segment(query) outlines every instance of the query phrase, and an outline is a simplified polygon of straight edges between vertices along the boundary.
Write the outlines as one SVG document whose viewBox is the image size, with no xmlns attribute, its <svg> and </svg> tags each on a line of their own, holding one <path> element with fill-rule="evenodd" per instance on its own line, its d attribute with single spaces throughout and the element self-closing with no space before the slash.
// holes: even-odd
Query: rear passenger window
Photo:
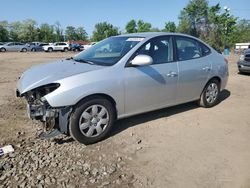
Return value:
<svg viewBox="0 0 250 188">
<path fill-rule="evenodd" d="M 211 50 L 205 45 L 201 43 L 199 43 L 201 48 L 202 54 L 202 56 L 205 56 L 210 54 L 211 52 Z"/>
<path fill-rule="evenodd" d="M 185 60 L 193 59 L 197 58 L 202 57 L 202 51 L 198 42 L 198 41 L 195 40 L 190 38 L 184 37 L 176 37 L 177 51 L 178 56 L 178 60 L 182 61 Z"/>
</svg>

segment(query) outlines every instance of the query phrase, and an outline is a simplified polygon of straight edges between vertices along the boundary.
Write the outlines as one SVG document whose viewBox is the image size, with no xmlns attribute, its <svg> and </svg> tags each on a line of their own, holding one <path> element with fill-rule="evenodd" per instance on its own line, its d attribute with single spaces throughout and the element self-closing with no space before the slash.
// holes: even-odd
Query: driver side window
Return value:
<svg viewBox="0 0 250 188">
<path fill-rule="evenodd" d="M 151 56 L 153 60 L 153 64 L 158 64 L 172 62 L 173 60 L 173 47 L 172 38 L 170 37 L 159 37 L 152 39 L 141 47 L 141 48 L 137 53 L 136 55 L 147 55 Z"/>
</svg>

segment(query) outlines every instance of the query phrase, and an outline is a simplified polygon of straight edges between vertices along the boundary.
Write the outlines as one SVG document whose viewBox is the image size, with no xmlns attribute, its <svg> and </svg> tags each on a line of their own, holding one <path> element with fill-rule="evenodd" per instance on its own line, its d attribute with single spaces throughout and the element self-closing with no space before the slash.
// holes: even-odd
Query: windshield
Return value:
<svg viewBox="0 0 250 188">
<path fill-rule="evenodd" d="M 111 37 L 96 44 L 89 49 L 81 53 L 73 58 L 75 60 L 80 62 L 82 60 L 86 61 L 91 62 L 98 65 L 110 66 L 115 64 L 127 53 L 137 44 L 145 38 L 131 37 Z"/>
</svg>

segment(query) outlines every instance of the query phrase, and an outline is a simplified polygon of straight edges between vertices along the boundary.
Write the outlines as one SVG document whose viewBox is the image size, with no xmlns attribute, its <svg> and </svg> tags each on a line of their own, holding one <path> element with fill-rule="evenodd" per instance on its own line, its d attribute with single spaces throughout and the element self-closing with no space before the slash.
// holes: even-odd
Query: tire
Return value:
<svg viewBox="0 0 250 188">
<path fill-rule="evenodd" d="M 48 52 L 53 52 L 53 48 L 48 48 Z"/>
<path fill-rule="evenodd" d="M 64 52 L 68 52 L 68 48 L 64 48 L 63 52 L 64 50 Z"/>
<path fill-rule="evenodd" d="M 34 48 L 31 49 L 32 52 L 36 52 L 36 49 Z"/>
<path fill-rule="evenodd" d="M 1 48 L 0 51 L 2 52 L 6 52 L 6 49 L 5 48 Z"/>
<path fill-rule="evenodd" d="M 27 52 L 27 48 L 23 48 L 22 47 L 21 52 Z"/>
<path fill-rule="evenodd" d="M 86 145 L 95 143 L 104 139 L 108 134 L 115 120 L 115 110 L 111 102 L 103 97 L 92 97 L 82 101 L 76 105 L 74 110 L 70 118 L 69 129 L 70 135 L 77 141 L 81 143 Z"/>
<path fill-rule="evenodd" d="M 198 103 L 201 107 L 208 108 L 215 106 L 218 102 L 220 91 L 220 84 L 218 80 L 217 79 L 213 79 L 208 82 L 203 91 L 198 102 Z"/>
</svg>

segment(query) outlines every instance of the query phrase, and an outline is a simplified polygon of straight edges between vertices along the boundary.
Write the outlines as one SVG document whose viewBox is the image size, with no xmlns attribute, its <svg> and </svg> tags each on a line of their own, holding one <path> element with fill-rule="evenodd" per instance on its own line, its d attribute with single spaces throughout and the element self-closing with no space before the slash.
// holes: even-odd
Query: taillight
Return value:
<svg viewBox="0 0 250 188">
<path fill-rule="evenodd" d="M 224 59 L 227 65 L 229 62 L 227 58 L 226 58 L 224 58 Z"/>
</svg>

